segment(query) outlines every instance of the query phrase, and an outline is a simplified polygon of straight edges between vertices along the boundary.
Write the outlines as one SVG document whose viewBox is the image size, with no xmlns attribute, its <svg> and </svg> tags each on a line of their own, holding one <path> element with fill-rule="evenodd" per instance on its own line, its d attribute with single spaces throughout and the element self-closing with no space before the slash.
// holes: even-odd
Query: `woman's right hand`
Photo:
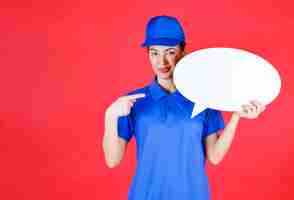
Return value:
<svg viewBox="0 0 294 200">
<path fill-rule="evenodd" d="M 143 93 L 139 93 L 137 94 L 136 94 L 125 96 L 120 97 L 108 107 L 106 113 L 111 115 L 113 117 L 119 117 L 128 115 L 130 113 L 131 109 L 136 101 L 137 99 L 145 97 L 145 94 Z"/>
</svg>

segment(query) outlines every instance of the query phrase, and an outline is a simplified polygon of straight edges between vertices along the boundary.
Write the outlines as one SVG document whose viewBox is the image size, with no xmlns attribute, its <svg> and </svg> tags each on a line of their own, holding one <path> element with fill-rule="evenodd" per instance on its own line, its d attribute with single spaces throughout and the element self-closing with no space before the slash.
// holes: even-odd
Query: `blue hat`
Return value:
<svg viewBox="0 0 294 200">
<path fill-rule="evenodd" d="M 157 17 L 152 17 L 149 21 L 146 28 L 145 36 L 145 40 L 143 44 L 140 46 L 144 47 L 152 45 L 161 45 L 174 46 L 180 43 L 185 42 L 185 35 L 182 27 L 178 20 L 174 17 L 166 16 L 155 16 Z"/>
</svg>

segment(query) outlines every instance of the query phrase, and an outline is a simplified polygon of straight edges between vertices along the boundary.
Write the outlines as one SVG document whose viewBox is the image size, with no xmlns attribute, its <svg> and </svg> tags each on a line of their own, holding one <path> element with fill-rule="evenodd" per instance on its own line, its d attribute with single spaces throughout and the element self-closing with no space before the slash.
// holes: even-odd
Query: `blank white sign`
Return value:
<svg viewBox="0 0 294 200">
<path fill-rule="evenodd" d="M 178 62 L 174 72 L 174 81 L 177 88 L 181 94 L 190 100 L 195 103 L 191 118 L 207 108 L 211 108 L 224 111 L 236 111 L 241 110 L 241 105 L 247 104 L 252 100 L 257 100 L 266 105 L 270 103 L 278 96 L 281 86 L 281 80 L 278 72 L 268 61 L 250 52 L 243 50 L 231 48 L 209 48 L 192 52 L 184 57 Z"/>
</svg>

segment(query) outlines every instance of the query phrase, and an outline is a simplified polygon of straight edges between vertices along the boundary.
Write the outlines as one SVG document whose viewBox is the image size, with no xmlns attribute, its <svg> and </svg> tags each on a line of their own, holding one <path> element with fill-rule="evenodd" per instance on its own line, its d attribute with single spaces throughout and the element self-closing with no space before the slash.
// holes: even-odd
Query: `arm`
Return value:
<svg viewBox="0 0 294 200">
<path fill-rule="evenodd" d="M 106 163 L 108 167 L 112 168 L 119 165 L 124 156 L 127 144 L 127 141 L 123 139 L 118 136 L 118 121 L 119 117 L 129 115 L 132 107 L 137 99 L 140 98 L 145 97 L 145 94 L 134 94 L 136 95 L 131 95 L 118 98 L 117 100 L 108 107 L 105 113 L 105 127 L 103 141 L 103 149 Z"/>
<path fill-rule="evenodd" d="M 226 126 L 222 134 L 219 136 L 216 134 L 212 134 L 206 137 L 205 141 L 205 145 L 207 154 L 207 158 L 210 162 L 212 164 L 216 165 L 220 163 L 220 162 L 224 157 L 228 151 L 235 135 L 235 131 L 239 121 L 240 117 L 235 113 L 233 113 L 231 118 L 229 122 Z"/>
<path fill-rule="evenodd" d="M 110 114 L 109 110 L 107 110 L 105 114 L 105 131 L 103 139 L 103 149 L 106 163 L 109 168 L 112 168 L 116 166 L 120 163 L 123 158 L 126 149 L 127 143 L 127 142 L 119 137 L 118 136 L 117 128 L 118 124 L 118 117 L 114 116 Z"/>
<path fill-rule="evenodd" d="M 216 134 L 210 134 L 212 135 L 206 137 L 205 142 L 205 146 L 207 154 L 207 158 L 210 162 L 211 163 L 215 165 L 219 164 L 221 162 L 228 151 L 232 143 L 238 123 L 241 117 L 250 119 L 254 119 L 258 117 L 259 114 L 265 110 L 265 106 L 260 103 L 256 101 L 252 101 L 250 105 L 246 105 L 242 106 L 242 110 L 237 112 L 234 112 L 230 120 L 223 131 L 223 133 L 219 136 Z"/>
</svg>

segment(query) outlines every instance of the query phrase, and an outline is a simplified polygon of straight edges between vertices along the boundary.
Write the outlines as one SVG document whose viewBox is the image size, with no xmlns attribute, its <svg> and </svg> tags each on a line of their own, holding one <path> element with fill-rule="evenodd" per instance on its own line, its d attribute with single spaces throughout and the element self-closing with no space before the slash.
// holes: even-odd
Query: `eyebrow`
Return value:
<svg viewBox="0 0 294 200">
<path fill-rule="evenodd" d="M 165 51 L 172 50 L 176 50 L 176 48 L 172 48 L 174 47 L 163 50 Z M 159 50 L 152 48 L 150 48 L 150 49 L 150 50 L 157 51 Z"/>
</svg>

